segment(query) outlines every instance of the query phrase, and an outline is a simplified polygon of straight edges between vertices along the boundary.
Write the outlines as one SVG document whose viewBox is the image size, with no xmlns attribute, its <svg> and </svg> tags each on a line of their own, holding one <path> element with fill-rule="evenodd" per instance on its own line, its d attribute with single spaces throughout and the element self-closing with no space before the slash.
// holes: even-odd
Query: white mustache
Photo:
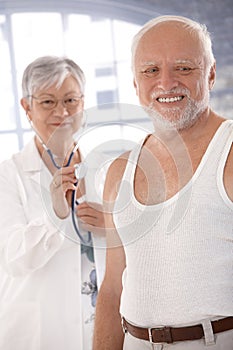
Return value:
<svg viewBox="0 0 233 350">
<path fill-rule="evenodd" d="M 190 91 L 188 89 L 184 88 L 178 88 L 167 91 L 158 90 L 160 91 L 153 91 L 151 95 L 151 99 L 154 100 L 158 98 L 162 95 L 164 98 L 164 96 L 173 94 L 178 95 L 186 95 L 189 99 L 190 95 Z"/>
</svg>

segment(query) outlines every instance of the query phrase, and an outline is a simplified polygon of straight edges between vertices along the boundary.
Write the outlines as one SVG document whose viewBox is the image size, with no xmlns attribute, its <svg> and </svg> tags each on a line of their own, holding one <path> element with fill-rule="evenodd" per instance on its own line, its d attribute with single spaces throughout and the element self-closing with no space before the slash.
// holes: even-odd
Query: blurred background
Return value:
<svg viewBox="0 0 233 350">
<path fill-rule="evenodd" d="M 30 127 L 19 103 L 21 96 L 21 80 L 23 71 L 30 62 L 39 56 L 46 55 L 63 55 L 73 59 L 82 67 L 87 79 L 85 98 L 85 107 L 88 112 L 88 127 L 93 128 L 99 123 L 123 123 L 133 125 L 129 132 L 137 134 L 137 128 L 150 132 L 151 124 L 147 117 L 138 106 L 138 102 L 133 86 L 133 79 L 131 71 L 130 52 L 132 38 L 145 22 L 156 16 L 166 14 L 183 15 L 206 24 L 212 36 L 214 53 L 217 61 L 217 81 L 211 95 L 211 105 L 219 113 L 228 118 L 233 118 L 233 0 L 194 0 L 190 1 L 182 0 L 46 0 L 0 0 L 0 154 L 0 161 L 8 157 L 14 152 L 22 148 L 32 134 Z M 114 128 L 103 128 L 101 132 L 108 133 L 109 138 L 116 133 Z M 94 142 L 92 136 L 89 142 Z"/>
</svg>

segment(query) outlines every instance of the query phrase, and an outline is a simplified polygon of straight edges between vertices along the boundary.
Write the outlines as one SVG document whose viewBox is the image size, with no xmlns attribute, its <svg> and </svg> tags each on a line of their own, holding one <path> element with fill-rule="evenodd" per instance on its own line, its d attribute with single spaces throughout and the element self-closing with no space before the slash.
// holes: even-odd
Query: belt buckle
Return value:
<svg viewBox="0 0 233 350">
<path fill-rule="evenodd" d="M 152 344 L 160 344 L 160 343 L 165 342 L 169 344 L 173 343 L 173 340 L 171 331 L 171 327 L 164 326 L 166 327 L 152 328 L 148 328 L 149 343 L 150 342 Z M 162 334 L 161 341 L 158 343 L 159 342 L 153 342 L 153 336 L 152 332 L 153 330 L 157 331 L 162 332 Z"/>
</svg>

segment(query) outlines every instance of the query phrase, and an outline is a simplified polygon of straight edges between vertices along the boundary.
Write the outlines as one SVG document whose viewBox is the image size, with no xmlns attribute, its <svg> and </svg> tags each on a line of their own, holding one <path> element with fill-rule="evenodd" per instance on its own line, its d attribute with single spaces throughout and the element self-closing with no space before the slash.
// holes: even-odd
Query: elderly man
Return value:
<svg viewBox="0 0 233 350">
<path fill-rule="evenodd" d="M 231 147 L 233 138 L 233 122 L 218 115 L 209 107 L 209 93 L 215 82 L 216 68 L 209 34 L 205 26 L 187 18 L 174 16 L 162 16 L 149 21 L 135 37 L 132 48 L 132 56 L 135 89 L 141 103 L 154 123 L 154 132 L 146 137 L 136 148 L 115 160 L 108 171 L 104 195 L 107 206 L 106 223 L 108 230 L 108 245 L 106 274 L 98 298 L 94 340 L 94 350 L 141 350 L 145 349 L 168 350 L 205 350 L 233 349 L 233 229 L 233 156 Z"/>
</svg>

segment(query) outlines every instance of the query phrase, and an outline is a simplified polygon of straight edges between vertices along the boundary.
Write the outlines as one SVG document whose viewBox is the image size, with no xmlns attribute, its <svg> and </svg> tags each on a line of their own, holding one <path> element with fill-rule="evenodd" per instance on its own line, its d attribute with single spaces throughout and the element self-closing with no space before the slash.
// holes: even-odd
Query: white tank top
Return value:
<svg viewBox="0 0 233 350">
<path fill-rule="evenodd" d="M 136 164 L 143 142 L 131 152 L 121 184 L 115 206 L 114 216 L 114 222 L 124 246 L 126 257 L 126 268 L 122 276 L 123 287 L 120 310 L 121 314 L 132 323 L 142 326 L 181 325 L 192 324 L 209 317 L 216 317 L 233 316 L 233 203 L 226 194 L 223 182 L 223 175 L 224 167 L 233 139 L 233 121 L 227 120 L 221 124 L 209 145 L 195 173 L 187 185 L 178 193 L 166 201 L 160 204 L 146 206 L 138 202 L 134 195 L 133 186 Z"/>
</svg>

